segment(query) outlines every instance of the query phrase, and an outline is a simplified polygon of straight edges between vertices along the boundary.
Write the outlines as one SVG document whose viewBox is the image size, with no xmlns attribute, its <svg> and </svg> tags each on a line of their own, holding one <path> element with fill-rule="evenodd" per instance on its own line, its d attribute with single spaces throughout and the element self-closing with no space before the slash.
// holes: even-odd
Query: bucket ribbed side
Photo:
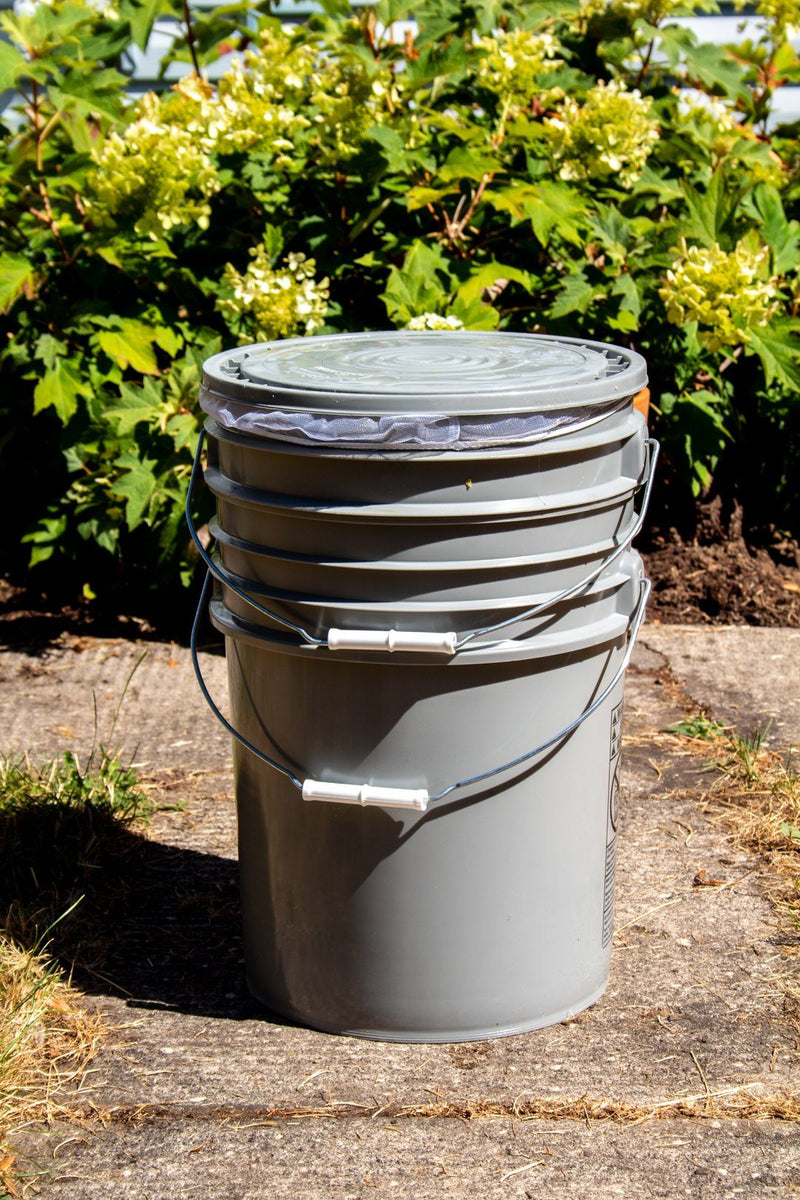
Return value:
<svg viewBox="0 0 800 1200">
<path fill-rule="evenodd" d="M 575 733 L 535 761 L 433 804 L 425 814 L 304 802 L 297 790 L 237 746 L 235 753 L 248 979 L 253 992 L 273 1010 L 325 1030 L 403 1041 L 456 1041 L 539 1027 L 577 1012 L 601 993 L 609 968 L 610 857 L 616 847 L 608 816 L 615 766 L 613 732 L 622 700 L 622 685 Z M 379 661 L 286 645 L 253 626 L 238 631 L 217 601 L 216 622 L 226 633 L 233 720 L 247 737 L 304 776 L 434 789 L 519 754 L 572 720 L 612 679 L 624 653 L 628 606 L 639 578 L 619 593 L 618 617 L 540 640 L 524 655 L 516 645 L 439 665 L 408 656 Z"/>
</svg>

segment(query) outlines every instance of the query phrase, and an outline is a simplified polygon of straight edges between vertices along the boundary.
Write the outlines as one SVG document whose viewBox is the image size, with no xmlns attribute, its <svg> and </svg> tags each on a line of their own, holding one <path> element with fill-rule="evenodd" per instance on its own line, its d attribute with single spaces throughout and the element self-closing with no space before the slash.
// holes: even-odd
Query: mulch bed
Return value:
<svg viewBox="0 0 800 1200">
<path fill-rule="evenodd" d="M 718 506 L 711 505 L 700 513 L 695 534 L 690 538 L 683 537 L 674 529 L 652 531 L 643 555 L 653 588 L 647 619 L 666 624 L 743 624 L 800 628 L 800 545 L 792 538 L 772 530 L 755 537 L 744 537 L 740 512 L 734 512 L 724 525 L 720 520 Z"/>
</svg>

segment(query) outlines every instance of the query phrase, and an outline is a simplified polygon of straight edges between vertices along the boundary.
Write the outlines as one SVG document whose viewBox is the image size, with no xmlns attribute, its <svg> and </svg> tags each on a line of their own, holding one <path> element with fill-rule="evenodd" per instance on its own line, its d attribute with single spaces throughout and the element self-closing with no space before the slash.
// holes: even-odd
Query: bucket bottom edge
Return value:
<svg viewBox="0 0 800 1200">
<path fill-rule="evenodd" d="M 455 1044 L 514 1036 L 531 1032 L 570 1020 L 594 1004 L 605 992 L 610 978 L 606 975 L 600 986 L 584 997 L 564 1008 L 529 1020 L 509 1025 L 498 1024 L 490 1026 L 458 1030 L 389 1030 L 366 1028 L 357 1028 L 317 1021 L 287 1007 L 280 1008 L 270 1001 L 248 977 L 247 984 L 251 995 L 270 1012 L 286 1018 L 299 1025 L 325 1033 L 374 1041 L 413 1044 Z"/>
</svg>

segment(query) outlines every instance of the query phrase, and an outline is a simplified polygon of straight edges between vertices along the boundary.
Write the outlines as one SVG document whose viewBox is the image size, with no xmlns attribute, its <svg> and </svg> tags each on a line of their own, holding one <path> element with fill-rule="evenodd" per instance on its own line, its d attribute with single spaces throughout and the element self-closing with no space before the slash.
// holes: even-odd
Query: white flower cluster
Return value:
<svg viewBox="0 0 800 1200">
<path fill-rule="evenodd" d="M 426 312 L 411 319 L 405 328 L 411 330 L 459 330 L 464 329 L 463 321 L 454 315 L 444 316 L 430 312 Z"/>
<path fill-rule="evenodd" d="M 601 81 L 589 91 L 580 106 L 572 97 L 564 97 L 557 116 L 546 119 L 544 127 L 553 161 L 558 165 L 561 178 L 572 181 L 612 179 L 627 187 L 639 177 L 652 149 L 659 137 L 659 127 L 653 116 L 652 102 L 637 90 L 628 91 L 623 81 L 613 80 L 607 84 Z"/>
<path fill-rule="evenodd" d="M 87 206 L 96 219 L 117 221 L 131 219 L 137 232 L 158 240 L 176 226 L 195 223 L 202 228 L 208 228 L 210 213 L 208 198 L 220 188 L 217 174 L 207 155 L 190 132 L 162 119 L 162 111 L 158 97 L 152 93 L 144 97 L 139 108 L 140 116 L 120 134 L 111 132 L 95 155 L 97 167 L 90 180 L 92 195 L 87 197 Z"/>
<path fill-rule="evenodd" d="M 741 241 L 729 254 L 717 245 L 711 247 L 687 246 L 684 241 L 673 269 L 667 271 L 664 283 L 659 293 L 665 304 L 669 321 L 679 326 L 694 320 L 701 326 L 699 337 L 711 350 L 716 351 L 725 346 L 736 346 L 748 340 L 748 328 L 765 325 L 776 309 L 776 281 L 768 277 L 768 249 L 764 247 L 757 250 Z"/>
<path fill-rule="evenodd" d="M 175 85 L 173 97 L 164 103 L 164 117 L 191 133 L 206 152 L 223 154 L 245 150 L 270 151 L 275 154 L 277 165 L 290 166 L 295 137 L 312 123 L 300 112 L 309 88 L 321 80 L 315 72 L 316 56 L 312 47 L 304 44 L 295 45 L 285 34 L 266 30 L 262 31 L 259 50 L 249 52 L 226 71 L 216 89 L 196 76 L 188 76 Z"/>
<path fill-rule="evenodd" d="M 277 170 L 291 170 L 304 159 L 298 148 L 299 137 L 313 138 L 322 154 L 340 160 L 354 154 L 367 127 L 383 119 L 399 102 L 399 90 L 392 76 L 373 73 L 363 64 L 323 55 L 313 43 L 296 39 L 279 29 L 262 30 L 258 46 L 233 63 L 215 86 L 193 74 L 179 81 L 165 99 L 147 95 L 140 105 L 138 118 L 121 133 L 111 133 L 95 155 L 97 165 L 90 204 L 114 219 L 131 218 L 137 231 L 157 238 L 178 225 L 196 222 L 206 228 L 211 210 L 206 199 L 220 188 L 212 157 L 236 152 L 267 153 Z"/>
<path fill-rule="evenodd" d="M 739 123 L 736 119 L 734 111 L 719 98 L 702 93 L 691 93 L 681 89 L 678 93 L 678 111 L 685 122 L 708 127 L 711 130 L 713 141 L 729 145 L 741 135 Z"/>
<path fill-rule="evenodd" d="M 313 109 L 320 149 L 326 157 L 340 160 L 349 158 L 356 153 L 364 135 L 371 126 L 382 123 L 402 102 L 401 89 L 397 78 L 377 65 L 369 69 L 360 61 L 343 61 L 329 56 L 322 63 L 315 89 L 310 98 Z"/>
<path fill-rule="evenodd" d="M 479 77 L 482 83 L 492 91 L 512 101 L 527 103 L 535 96 L 542 93 L 541 76 L 564 64 L 560 56 L 562 48 L 557 39 L 549 32 L 535 33 L 522 28 L 509 31 L 498 30 L 496 36 L 480 38 L 477 45 L 486 52 L 479 69 Z"/>
<path fill-rule="evenodd" d="M 267 248 L 262 244 L 250 251 L 252 260 L 245 272 L 241 273 L 229 263 L 222 277 L 231 287 L 233 297 L 218 300 L 218 309 L 230 316 L 244 318 L 241 342 L 246 344 L 254 335 L 257 339 L 271 340 L 301 333 L 309 334 L 322 325 L 327 311 L 329 294 L 329 279 L 316 280 L 316 262 L 301 253 L 291 253 L 286 256 L 283 269 L 274 269 Z"/>
</svg>

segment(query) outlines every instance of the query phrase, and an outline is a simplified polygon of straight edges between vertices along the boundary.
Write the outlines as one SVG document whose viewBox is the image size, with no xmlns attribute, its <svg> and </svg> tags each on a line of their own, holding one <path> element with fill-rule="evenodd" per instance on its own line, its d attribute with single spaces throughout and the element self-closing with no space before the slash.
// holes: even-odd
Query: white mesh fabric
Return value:
<svg viewBox="0 0 800 1200">
<path fill-rule="evenodd" d="M 404 414 L 385 416 L 332 416 L 327 414 L 273 410 L 249 405 L 218 396 L 201 387 L 200 400 L 201 408 L 224 429 L 234 432 L 302 445 L 335 446 L 342 449 L 431 450 L 470 450 L 508 445 L 526 445 L 584 428 L 625 407 L 630 401 L 629 396 L 614 403 L 587 409 L 556 411 L 545 413 L 483 415 L 474 417 L 439 414 Z"/>
</svg>

